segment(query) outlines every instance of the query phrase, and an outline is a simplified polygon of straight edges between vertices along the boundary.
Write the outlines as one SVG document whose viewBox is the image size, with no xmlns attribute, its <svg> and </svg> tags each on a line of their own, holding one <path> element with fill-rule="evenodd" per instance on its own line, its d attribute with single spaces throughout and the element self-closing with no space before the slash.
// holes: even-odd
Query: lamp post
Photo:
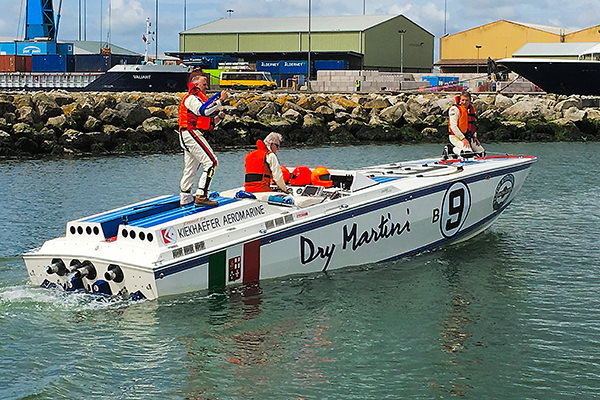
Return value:
<svg viewBox="0 0 600 400">
<path fill-rule="evenodd" d="M 228 18 L 231 18 L 231 16 L 234 11 L 233 9 L 229 9 L 225 11 L 228 13 Z"/>
<path fill-rule="evenodd" d="M 480 45 L 475 45 L 475 46 L 477 50 L 477 59 L 476 70 L 478 74 L 479 72 L 479 52 L 482 46 Z"/>
<path fill-rule="evenodd" d="M 406 30 L 398 30 L 398 32 L 400 35 L 400 72 L 403 73 L 403 49 L 404 35 L 406 32 Z"/>
<path fill-rule="evenodd" d="M 363 0 L 363 15 L 366 15 L 366 0 Z"/>
<path fill-rule="evenodd" d="M 446 35 L 447 31 L 447 0 L 444 0 L 444 35 Z"/>
<path fill-rule="evenodd" d="M 306 85 L 307 90 L 310 90 L 311 65 L 311 0 L 309 0 L 308 3 L 308 67 L 308 74 L 307 78 Z"/>
<path fill-rule="evenodd" d="M 159 0 L 156 0 L 155 7 L 155 64 L 158 64 L 158 43 L 159 23 Z"/>
</svg>

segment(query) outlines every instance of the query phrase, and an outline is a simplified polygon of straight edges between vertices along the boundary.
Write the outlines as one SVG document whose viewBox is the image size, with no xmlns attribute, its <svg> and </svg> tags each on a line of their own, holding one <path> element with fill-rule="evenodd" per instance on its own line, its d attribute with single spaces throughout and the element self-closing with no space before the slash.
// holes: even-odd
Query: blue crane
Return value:
<svg viewBox="0 0 600 400">
<path fill-rule="evenodd" d="M 56 21 L 54 19 L 54 10 L 52 0 L 27 0 L 26 15 L 26 19 L 25 40 L 31 40 L 42 37 L 46 38 L 50 41 L 56 41 L 57 37 L 57 33 L 60 16 L 60 11 L 62 4 L 62 0 L 61 1 L 58 9 L 58 13 Z"/>
</svg>

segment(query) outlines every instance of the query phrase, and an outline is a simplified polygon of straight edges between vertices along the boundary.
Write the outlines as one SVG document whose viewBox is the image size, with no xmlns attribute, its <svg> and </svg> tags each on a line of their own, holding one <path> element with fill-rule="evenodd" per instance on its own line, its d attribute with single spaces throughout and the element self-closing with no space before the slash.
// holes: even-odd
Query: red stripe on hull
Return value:
<svg viewBox="0 0 600 400">
<path fill-rule="evenodd" d="M 260 241 L 255 241 L 244 244 L 243 265 L 243 283 L 248 283 L 255 282 L 259 281 L 260 271 Z"/>
</svg>

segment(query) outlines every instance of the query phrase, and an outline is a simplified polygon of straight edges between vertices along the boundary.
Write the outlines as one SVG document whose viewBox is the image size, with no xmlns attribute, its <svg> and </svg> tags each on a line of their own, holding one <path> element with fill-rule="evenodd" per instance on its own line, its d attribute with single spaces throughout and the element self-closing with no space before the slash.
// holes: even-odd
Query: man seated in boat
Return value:
<svg viewBox="0 0 600 400">
<path fill-rule="evenodd" d="M 456 97 L 456 104 L 449 108 L 449 138 L 451 145 L 449 150 L 447 145 L 443 155 L 447 159 L 451 151 L 456 155 L 464 155 L 476 153 L 476 155 L 483 156 L 485 152 L 477 137 L 476 116 L 476 112 L 474 107 L 471 102 L 471 96 L 469 92 L 463 91 L 460 95 Z"/>
<path fill-rule="evenodd" d="M 274 190 L 270 187 L 271 178 L 278 188 L 287 194 L 288 188 L 284 180 L 282 170 L 276 155 L 281 143 L 282 137 L 279 133 L 271 132 L 263 141 L 257 140 L 257 149 L 247 154 L 245 161 L 245 191 L 253 193 L 262 192 L 270 192 Z"/>
</svg>

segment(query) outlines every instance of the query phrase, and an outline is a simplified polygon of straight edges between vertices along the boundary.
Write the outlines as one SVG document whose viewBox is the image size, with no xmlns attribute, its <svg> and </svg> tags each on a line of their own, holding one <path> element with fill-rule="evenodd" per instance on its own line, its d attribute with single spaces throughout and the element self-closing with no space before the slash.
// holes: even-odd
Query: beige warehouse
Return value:
<svg viewBox="0 0 600 400">
<path fill-rule="evenodd" d="M 432 70 L 434 36 L 402 15 L 362 15 L 358 16 L 312 17 L 310 31 L 310 50 L 316 60 L 320 52 L 329 54 L 338 53 L 358 54 L 361 65 L 351 64 L 353 68 L 376 69 L 383 71 L 399 71 L 402 67 L 405 72 L 424 72 Z M 185 54 L 224 54 L 246 56 L 250 54 L 258 59 L 263 54 L 281 53 L 282 60 L 288 57 L 298 59 L 308 52 L 309 46 L 308 17 L 287 17 L 285 18 L 232 18 L 220 19 L 185 31 L 180 33 L 180 53 Z"/>
<path fill-rule="evenodd" d="M 599 25 L 578 31 L 571 29 L 503 20 L 499 20 L 494 22 L 450 35 L 446 35 L 440 39 L 440 60 L 436 61 L 435 65 L 440 67 L 441 71 L 450 73 L 461 72 L 475 72 L 479 64 L 480 71 L 485 71 L 488 57 L 494 60 L 510 57 L 527 43 L 562 43 L 595 42 L 600 41 Z"/>
</svg>

